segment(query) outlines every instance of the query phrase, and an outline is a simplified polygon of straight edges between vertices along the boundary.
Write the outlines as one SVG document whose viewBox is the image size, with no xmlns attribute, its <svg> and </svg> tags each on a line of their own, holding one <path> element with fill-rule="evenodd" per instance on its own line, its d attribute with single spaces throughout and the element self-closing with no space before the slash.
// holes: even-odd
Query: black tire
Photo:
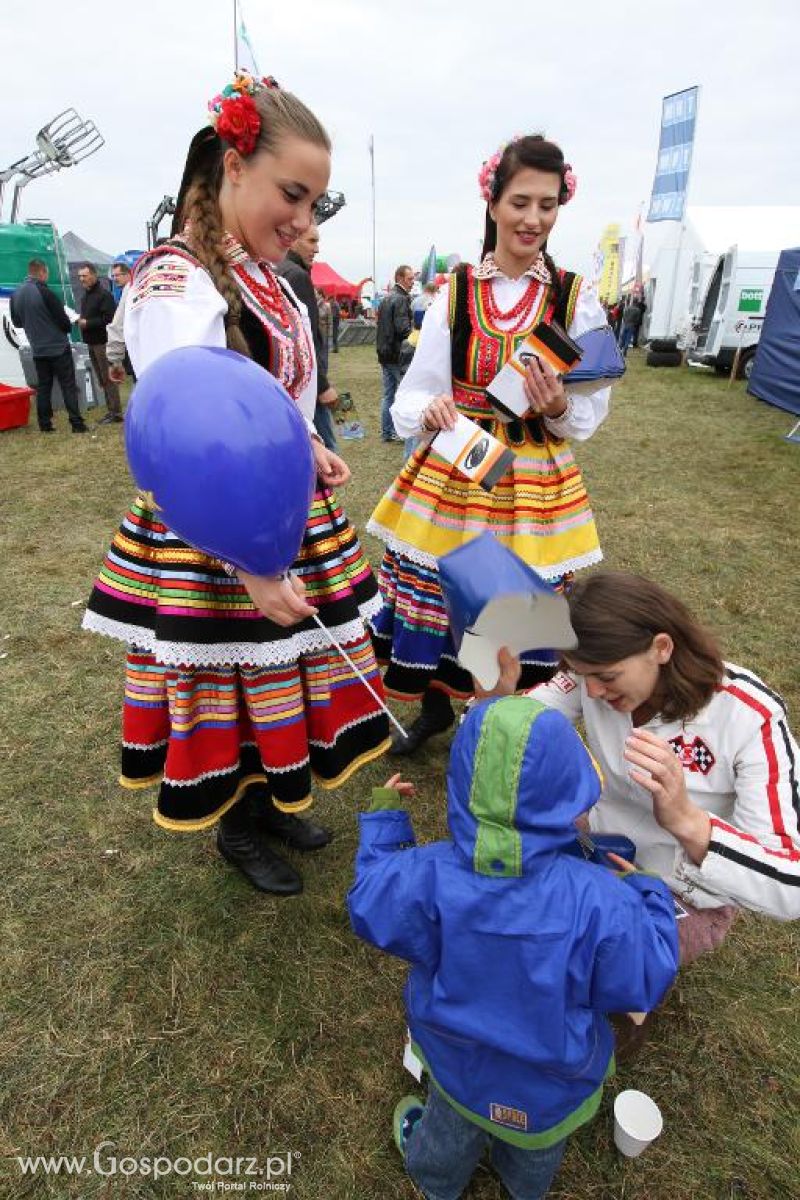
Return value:
<svg viewBox="0 0 800 1200">
<path fill-rule="evenodd" d="M 740 359 L 739 368 L 737 374 L 737 378 L 749 381 L 751 376 L 755 358 L 755 349 L 749 353 L 743 355 Z"/>
<path fill-rule="evenodd" d="M 677 340 L 673 338 L 671 339 L 656 339 L 652 340 L 649 347 L 651 351 L 658 353 L 675 352 L 677 349 Z"/>
<path fill-rule="evenodd" d="M 682 355 L 680 351 L 676 350 L 660 352 L 651 350 L 647 355 L 646 362 L 648 366 L 657 367 L 676 367 L 682 365 Z"/>
</svg>

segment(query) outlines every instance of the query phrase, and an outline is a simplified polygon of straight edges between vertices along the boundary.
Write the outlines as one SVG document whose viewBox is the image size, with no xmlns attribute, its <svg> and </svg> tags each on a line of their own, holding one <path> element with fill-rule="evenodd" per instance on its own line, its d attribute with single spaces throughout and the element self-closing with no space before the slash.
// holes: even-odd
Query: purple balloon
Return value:
<svg viewBox="0 0 800 1200">
<path fill-rule="evenodd" d="M 151 493 L 157 505 L 159 518 L 185 542 L 256 575 L 275 575 L 291 567 L 301 546 L 313 494 L 316 474 L 308 429 L 294 401 L 276 378 L 246 357 L 225 348 L 197 347 L 178 348 L 157 359 L 139 378 L 126 414 L 126 447 L 130 467 L 139 488 Z"/>
</svg>

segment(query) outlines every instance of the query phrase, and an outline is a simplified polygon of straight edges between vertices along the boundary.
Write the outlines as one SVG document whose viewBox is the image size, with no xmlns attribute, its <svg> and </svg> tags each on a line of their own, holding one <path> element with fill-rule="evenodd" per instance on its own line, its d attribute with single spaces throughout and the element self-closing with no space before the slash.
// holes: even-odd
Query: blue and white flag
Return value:
<svg viewBox="0 0 800 1200">
<path fill-rule="evenodd" d="M 239 17 L 236 29 L 236 68 L 249 74 L 258 80 L 261 74 L 257 65 L 254 52 L 241 11 L 241 5 L 239 5 Z"/>
<path fill-rule="evenodd" d="M 437 259 L 435 245 L 432 245 L 427 259 L 422 269 L 420 276 L 420 281 L 423 286 L 434 281 L 437 273 Z"/>
<path fill-rule="evenodd" d="M 699 87 L 695 87 L 667 96 L 663 99 L 661 129 L 658 158 L 647 222 L 683 220 L 694 141 Z"/>
</svg>

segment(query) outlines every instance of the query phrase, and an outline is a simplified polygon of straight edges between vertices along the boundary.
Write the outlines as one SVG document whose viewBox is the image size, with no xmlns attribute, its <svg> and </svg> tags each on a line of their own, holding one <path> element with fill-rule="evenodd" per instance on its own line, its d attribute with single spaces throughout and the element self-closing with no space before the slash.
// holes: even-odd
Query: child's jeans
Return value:
<svg viewBox="0 0 800 1200">
<path fill-rule="evenodd" d="M 405 1159 L 409 1175 L 422 1191 L 427 1200 L 457 1200 L 467 1186 L 487 1145 L 491 1145 L 491 1161 L 513 1200 L 543 1200 L 560 1164 L 566 1143 L 565 1139 L 546 1149 L 523 1149 L 493 1137 L 462 1116 L 448 1104 L 435 1086 L 431 1085 L 424 1114 L 413 1129 L 407 1141 Z"/>
</svg>

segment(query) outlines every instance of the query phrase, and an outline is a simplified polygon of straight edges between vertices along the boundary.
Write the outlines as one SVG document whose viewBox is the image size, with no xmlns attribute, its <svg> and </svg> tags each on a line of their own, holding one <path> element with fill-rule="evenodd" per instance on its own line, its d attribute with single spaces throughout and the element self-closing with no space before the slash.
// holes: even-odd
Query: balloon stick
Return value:
<svg viewBox="0 0 800 1200">
<path fill-rule="evenodd" d="M 347 653 L 315 613 L 313 619 L 331 643 L 335 647 L 364 685 L 399 732 L 405 738 L 409 737 L 407 733 L 389 710 L 362 673 L 356 666 Z"/>
</svg>

